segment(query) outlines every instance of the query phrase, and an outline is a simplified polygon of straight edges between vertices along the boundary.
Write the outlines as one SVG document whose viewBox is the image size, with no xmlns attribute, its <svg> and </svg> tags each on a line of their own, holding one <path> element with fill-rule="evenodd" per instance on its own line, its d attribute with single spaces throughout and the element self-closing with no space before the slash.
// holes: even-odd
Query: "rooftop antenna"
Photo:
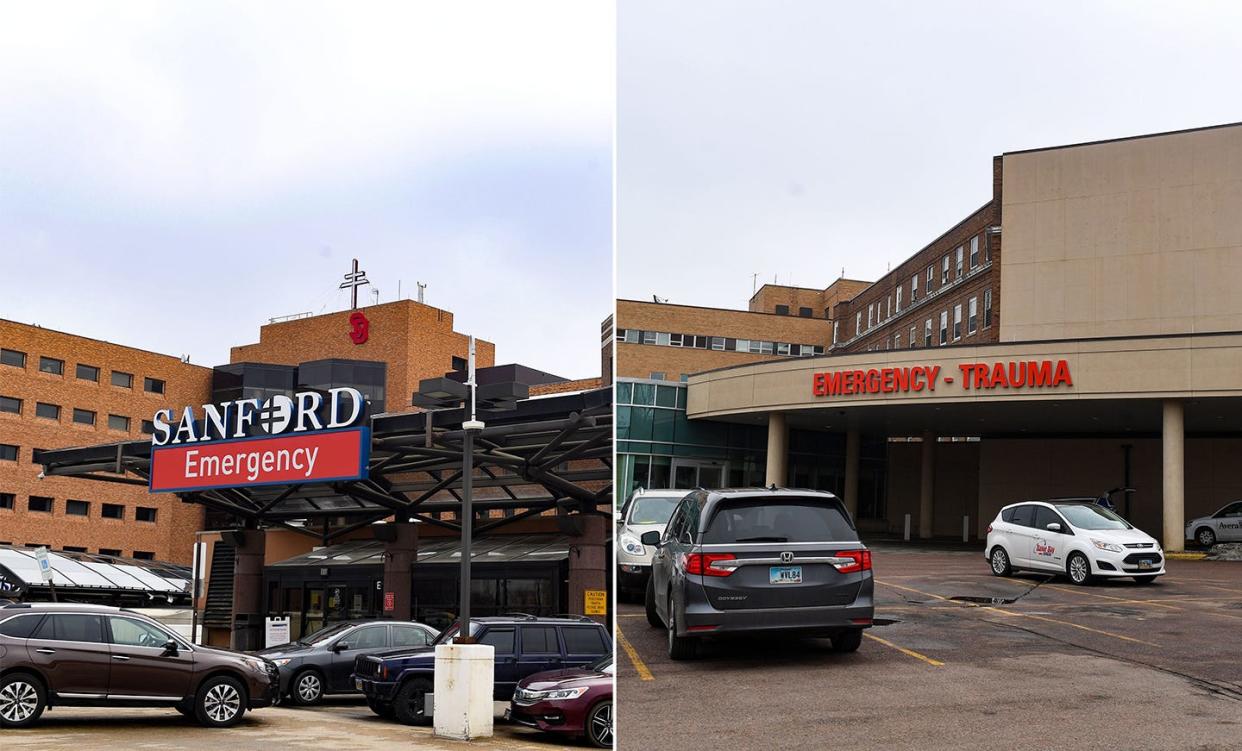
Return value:
<svg viewBox="0 0 1242 751">
<path fill-rule="evenodd" d="M 377 288 L 372 288 L 372 294 L 375 299 L 375 304 L 379 304 L 380 290 Z"/>
<path fill-rule="evenodd" d="M 662 304 L 667 302 L 667 298 L 661 298 L 653 293 L 653 302 L 657 304 Z"/>
<path fill-rule="evenodd" d="M 752 273 L 752 297 L 756 293 L 757 289 L 757 282 L 758 272 Z"/>
<path fill-rule="evenodd" d="M 424 303 L 425 295 L 425 290 L 428 284 L 420 282 L 416 282 L 417 288 L 417 300 L 420 304 Z"/>
</svg>

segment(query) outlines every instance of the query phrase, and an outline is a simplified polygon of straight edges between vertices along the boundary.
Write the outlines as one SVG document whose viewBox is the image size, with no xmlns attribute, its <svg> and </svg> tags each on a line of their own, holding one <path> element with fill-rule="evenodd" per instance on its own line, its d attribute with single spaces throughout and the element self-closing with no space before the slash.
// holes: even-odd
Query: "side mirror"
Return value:
<svg viewBox="0 0 1242 751">
<path fill-rule="evenodd" d="M 333 645 L 332 652 L 339 653 L 350 649 L 350 645 L 346 642 L 338 642 Z"/>
<path fill-rule="evenodd" d="M 179 653 L 178 643 L 174 640 L 170 639 L 163 646 L 163 656 L 177 656 Z"/>
<path fill-rule="evenodd" d="M 1050 531 L 1057 532 L 1061 532 L 1062 528 L 1061 524 L 1057 522 L 1051 522 L 1046 525 L 1046 529 Z"/>
<path fill-rule="evenodd" d="M 624 514 L 620 511 L 616 511 L 614 515 L 615 522 L 620 525 L 624 520 Z"/>
<path fill-rule="evenodd" d="M 639 541 L 644 545 L 650 546 L 659 547 L 660 543 L 660 532 L 656 531 L 649 531 L 642 534 Z"/>
</svg>

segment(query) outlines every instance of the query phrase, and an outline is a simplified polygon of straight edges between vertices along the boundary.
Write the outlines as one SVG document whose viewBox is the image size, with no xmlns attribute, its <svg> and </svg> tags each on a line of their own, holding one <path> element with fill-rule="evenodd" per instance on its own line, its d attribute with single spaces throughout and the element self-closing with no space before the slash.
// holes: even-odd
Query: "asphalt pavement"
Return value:
<svg viewBox="0 0 1242 751">
<path fill-rule="evenodd" d="M 929 550 L 899 545 L 874 546 L 877 616 L 896 622 L 870 629 L 858 653 L 832 654 L 826 640 L 748 639 L 709 643 L 698 660 L 676 663 L 666 657 L 664 631 L 648 627 L 640 604 L 619 606 L 618 748 L 653 749 L 724 743 L 728 749 L 1096 749 L 1242 749 L 1242 563 L 1173 560 L 1157 584 L 1142 586 L 1127 580 L 1076 588 L 1065 579 L 1031 575 L 992 577 L 981 552 Z"/>
</svg>

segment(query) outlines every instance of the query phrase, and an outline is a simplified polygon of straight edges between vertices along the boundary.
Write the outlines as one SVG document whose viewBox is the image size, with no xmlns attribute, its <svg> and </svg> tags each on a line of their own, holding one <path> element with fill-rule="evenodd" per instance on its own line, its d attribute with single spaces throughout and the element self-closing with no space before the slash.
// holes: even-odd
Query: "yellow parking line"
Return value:
<svg viewBox="0 0 1242 751">
<path fill-rule="evenodd" d="M 980 607 L 981 609 L 1019 617 L 1030 618 L 1068 626 L 1089 632 L 1112 637 L 1117 639 L 1146 645 L 1158 648 L 1156 644 L 1131 637 L 1085 626 L 1067 621 L 1037 615 L 1006 610 L 992 606 L 976 606 L 969 603 L 961 603 L 966 607 Z M 899 589 L 904 589 L 919 594 L 932 597 L 941 600 L 953 602 L 949 598 L 911 588 L 875 580 L 878 584 Z"/>
<path fill-rule="evenodd" d="M 1114 601 L 1119 603 L 1140 604 L 1149 604 L 1158 607 L 1163 607 L 1172 610 L 1182 610 L 1172 605 L 1166 605 L 1152 601 L 1123 598 L 1086 591 L 1082 589 L 1076 589 L 1057 585 L 1047 584 L 1043 587 L 1076 595 L 1089 596 Z"/>
<path fill-rule="evenodd" d="M 641 680 L 650 681 L 654 679 L 654 677 L 637 652 L 618 626 L 616 629 L 617 640 L 629 657 L 637 672 Z"/>
<path fill-rule="evenodd" d="M 906 655 L 922 661 L 930 665 L 938 667 L 942 667 L 945 663 L 909 649 L 902 647 L 882 638 L 873 635 L 869 633 L 864 633 L 864 636 L 883 645 L 889 647 Z"/>
</svg>

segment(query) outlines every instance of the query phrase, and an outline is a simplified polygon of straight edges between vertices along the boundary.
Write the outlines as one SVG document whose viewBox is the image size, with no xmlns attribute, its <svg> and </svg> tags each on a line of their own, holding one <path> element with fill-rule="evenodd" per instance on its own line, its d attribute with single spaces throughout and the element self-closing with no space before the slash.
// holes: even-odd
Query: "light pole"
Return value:
<svg viewBox="0 0 1242 751">
<path fill-rule="evenodd" d="M 472 590 L 471 571 L 471 558 L 473 515 L 472 503 L 473 487 L 473 448 L 475 435 L 484 429 L 485 424 L 477 419 L 476 404 L 477 384 L 476 380 L 475 339 L 472 335 L 469 340 L 469 350 L 467 388 L 469 419 L 462 423 L 463 433 L 462 517 L 461 521 L 462 541 L 460 576 L 460 610 L 458 635 L 454 641 L 464 644 L 475 643 L 470 631 L 470 611 Z"/>
</svg>

